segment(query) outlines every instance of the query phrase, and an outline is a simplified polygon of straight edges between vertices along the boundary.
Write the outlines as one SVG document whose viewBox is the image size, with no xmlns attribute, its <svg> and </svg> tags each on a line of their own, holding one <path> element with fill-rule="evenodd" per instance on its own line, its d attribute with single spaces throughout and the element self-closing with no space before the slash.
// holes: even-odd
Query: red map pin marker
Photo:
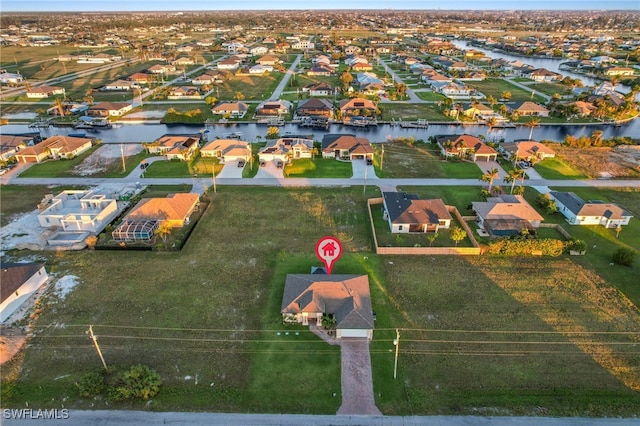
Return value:
<svg viewBox="0 0 640 426">
<path fill-rule="evenodd" d="M 331 236 L 327 236 L 322 238 L 317 242 L 316 247 L 316 256 L 324 263 L 326 268 L 327 274 L 331 274 L 332 269 L 335 262 L 341 257 L 343 249 L 341 244 L 339 240 Z"/>
</svg>

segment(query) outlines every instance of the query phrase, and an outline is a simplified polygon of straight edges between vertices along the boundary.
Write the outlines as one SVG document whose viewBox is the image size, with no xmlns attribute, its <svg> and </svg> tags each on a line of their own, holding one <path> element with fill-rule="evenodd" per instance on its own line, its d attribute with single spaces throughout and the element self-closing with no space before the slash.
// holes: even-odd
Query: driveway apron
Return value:
<svg viewBox="0 0 640 426">
<path fill-rule="evenodd" d="M 365 338 L 342 338 L 340 343 L 341 347 L 341 373 L 342 395 L 342 404 L 337 413 L 339 415 L 381 415 L 381 413 L 375 404 L 372 379 L 371 363 L 369 349 L 369 341 Z"/>
</svg>

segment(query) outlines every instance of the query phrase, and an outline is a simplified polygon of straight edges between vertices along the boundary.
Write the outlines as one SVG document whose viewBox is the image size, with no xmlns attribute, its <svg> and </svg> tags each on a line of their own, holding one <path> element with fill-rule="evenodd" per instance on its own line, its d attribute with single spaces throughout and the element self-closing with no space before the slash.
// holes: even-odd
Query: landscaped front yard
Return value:
<svg viewBox="0 0 640 426">
<path fill-rule="evenodd" d="M 353 175 L 351 162 L 338 161 L 334 159 L 314 158 L 316 159 L 300 159 L 294 160 L 289 164 L 285 165 L 284 170 L 284 177 L 327 178 L 349 178 Z"/>
</svg>

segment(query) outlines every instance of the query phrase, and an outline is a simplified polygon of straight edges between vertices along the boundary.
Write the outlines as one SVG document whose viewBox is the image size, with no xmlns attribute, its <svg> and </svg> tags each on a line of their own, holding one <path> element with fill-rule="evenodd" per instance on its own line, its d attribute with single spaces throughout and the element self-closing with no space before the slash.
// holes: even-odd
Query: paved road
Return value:
<svg viewBox="0 0 640 426">
<path fill-rule="evenodd" d="M 378 63 L 384 67 L 386 72 L 390 74 L 397 83 L 403 83 L 402 79 L 382 60 L 378 57 Z M 407 86 L 406 93 L 409 98 L 410 98 L 409 103 L 427 103 L 427 101 L 423 100 L 417 96 L 413 89 L 412 89 Z M 383 103 L 387 100 L 383 99 L 382 101 Z"/>
<path fill-rule="evenodd" d="M 369 340 L 365 338 L 340 338 L 341 354 L 341 379 L 342 403 L 337 413 L 339 415 L 382 415 L 375 403 L 373 388 L 371 362 L 369 350 Z"/>
<path fill-rule="evenodd" d="M 289 69 L 288 69 L 278 85 L 268 100 L 278 100 L 285 87 L 292 75 L 296 70 L 301 59 L 302 55 L 297 55 L 295 59 Z"/>
<path fill-rule="evenodd" d="M 583 418 L 517 417 L 444 416 L 351 416 L 276 414 L 243 414 L 167 412 L 163 413 L 135 411 L 88 411 L 70 410 L 66 419 L 43 420 L 42 418 L 29 418 L 20 420 L 9 418 L 10 412 L 2 411 L 2 425 L 9 426 L 29 424 L 33 425 L 78 426 L 92 425 L 109 426 L 139 426 L 167 424 L 185 426 L 216 425 L 241 426 L 295 426 L 304 425 L 309 426 L 332 425 L 415 426 L 429 425 L 436 426 L 638 426 L 638 419 L 609 418 L 605 419 Z"/>
</svg>

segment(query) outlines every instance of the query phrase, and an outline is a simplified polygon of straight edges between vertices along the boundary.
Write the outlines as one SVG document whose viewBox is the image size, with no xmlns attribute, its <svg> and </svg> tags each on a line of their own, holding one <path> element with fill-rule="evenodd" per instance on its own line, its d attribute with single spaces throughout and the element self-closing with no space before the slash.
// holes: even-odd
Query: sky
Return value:
<svg viewBox="0 0 640 426">
<path fill-rule="evenodd" d="M 80 0 L 0 0 L 0 12 L 34 11 L 39 12 L 52 11 L 56 12 L 79 11 L 83 12 L 102 11 L 176 11 L 203 10 L 267 10 L 290 9 L 385 9 L 464 10 L 514 10 L 540 10 L 640 10 L 640 0 L 539 0 L 535 1 L 511 0 L 457 0 L 450 2 L 444 2 L 440 0 L 319 0 L 245 0 L 241 1 L 189 0 L 183 2 L 172 0 L 110 0 L 102 1 Z"/>
</svg>

